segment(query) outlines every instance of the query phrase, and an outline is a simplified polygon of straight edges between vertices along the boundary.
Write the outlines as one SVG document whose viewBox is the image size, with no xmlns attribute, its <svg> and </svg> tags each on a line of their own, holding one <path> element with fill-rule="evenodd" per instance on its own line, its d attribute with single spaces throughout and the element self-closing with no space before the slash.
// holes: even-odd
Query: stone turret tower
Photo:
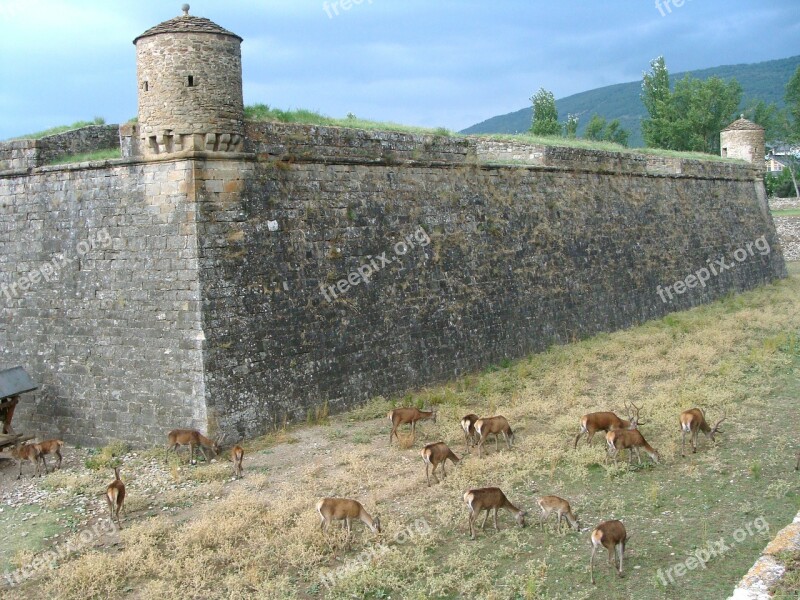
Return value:
<svg viewBox="0 0 800 600">
<path fill-rule="evenodd" d="M 138 127 L 141 151 L 146 157 L 193 150 L 198 151 L 234 152 L 242 150 L 244 122 L 240 37 L 207 19 L 189 15 L 189 4 L 183 4 L 183 15 L 164 22 L 144 32 L 134 40 L 137 56 L 138 98 Z"/>
<path fill-rule="evenodd" d="M 723 130 L 720 135 L 721 151 L 721 156 L 741 159 L 751 163 L 760 169 L 765 169 L 765 129 L 761 126 L 746 119 L 742 116 Z"/>
</svg>

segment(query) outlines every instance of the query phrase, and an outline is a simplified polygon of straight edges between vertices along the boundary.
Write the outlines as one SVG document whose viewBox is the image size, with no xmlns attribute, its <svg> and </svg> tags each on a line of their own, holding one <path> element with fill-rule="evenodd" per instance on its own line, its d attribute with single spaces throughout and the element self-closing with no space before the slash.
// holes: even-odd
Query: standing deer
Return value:
<svg viewBox="0 0 800 600">
<path fill-rule="evenodd" d="M 539 498 L 537 502 L 542 511 L 540 518 L 540 526 L 544 532 L 544 522 L 548 519 L 550 514 L 555 512 L 557 516 L 557 530 L 560 535 L 562 516 L 568 524 L 567 529 L 571 526 L 580 532 L 580 524 L 575 514 L 573 514 L 571 507 L 568 501 L 556 496 L 550 495 Z"/>
<path fill-rule="evenodd" d="M 112 523 L 116 514 L 117 526 L 121 531 L 121 526 L 119 514 L 123 508 L 126 494 L 125 486 L 120 478 L 119 467 L 114 467 L 115 479 L 112 483 L 107 486 L 106 495 L 106 500 L 110 510 Z M 128 512 L 125 510 L 126 518 Z"/>
<path fill-rule="evenodd" d="M 381 533 L 381 527 L 380 520 L 377 514 L 373 519 L 367 512 L 359 502 L 351 499 L 335 498 L 323 498 L 318 501 L 316 505 L 316 509 L 320 516 L 321 520 L 321 530 L 324 534 L 327 530 L 329 525 L 332 520 L 343 520 L 347 531 L 347 546 L 350 546 L 351 520 L 358 519 L 371 529 L 373 533 Z"/>
<path fill-rule="evenodd" d="M 55 454 L 57 458 L 57 463 L 53 470 L 60 469 L 62 461 L 62 456 L 61 451 L 65 443 L 61 440 L 56 439 L 52 439 L 41 442 L 36 445 L 40 453 L 42 462 L 47 474 L 46 455 L 49 454 Z"/>
<path fill-rule="evenodd" d="M 501 432 L 504 435 L 508 449 L 511 449 L 514 441 L 514 434 L 506 418 L 502 416 L 494 416 L 496 417 L 481 418 L 476 421 L 474 426 L 476 431 L 480 437 L 478 444 L 479 459 L 482 455 L 482 449 L 485 442 L 489 435 L 495 435 L 496 451 L 499 451 L 498 441 L 498 437 Z"/>
<path fill-rule="evenodd" d="M 453 464 L 457 464 L 460 460 L 444 442 L 438 442 L 426 445 L 422 450 L 421 453 L 425 466 L 427 483 L 430 488 L 429 466 L 432 466 L 431 474 L 438 484 L 439 480 L 435 473 L 436 469 L 441 463 L 443 478 L 446 478 L 445 464 L 447 459 L 450 459 Z"/>
<path fill-rule="evenodd" d="M 195 464 L 194 457 L 194 447 L 198 446 L 206 462 L 210 462 L 206 452 L 206 448 L 210 449 L 214 454 L 214 456 L 219 455 L 221 439 L 219 436 L 216 440 L 212 440 L 201 434 L 197 430 L 187 429 L 176 429 L 168 432 L 167 461 L 170 449 L 177 454 L 177 447 L 187 445 L 190 447 L 190 464 Z"/>
<path fill-rule="evenodd" d="M 389 445 L 391 446 L 392 436 L 397 437 L 398 441 L 397 430 L 400 425 L 407 424 L 411 424 L 412 442 L 415 440 L 415 429 L 417 421 L 430 419 L 436 424 L 436 411 L 421 411 L 413 406 L 409 408 L 399 408 L 389 411 L 387 417 L 392 424 L 392 429 L 390 435 Z"/>
<path fill-rule="evenodd" d="M 659 453 L 649 445 L 638 430 L 611 430 L 606 435 L 609 454 L 614 458 L 615 464 L 617 461 L 617 457 L 620 450 L 628 449 L 629 453 L 629 461 L 632 465 L 633 456 L 632 452 L 635 451 L 639 464 L 641 464 L 640 449 L 644 449 L 646 453 L 650 456 L 654 463 L 658 464 L 660 457 Z"/>
<path fill-rule="evenodd" d="M 476 415 L 471 413 L 465 416 L 461 419 L 461 426 L 464 432 L 465 438 L 465 452 L 470 453 L 470 447 L 475 445 L 477 443 L 476 439 L 478 435 L 475 429 L 475 422 L 480 418 Z"/>
<path fill-rule="evenodd" d="M 244 455 L 244 451 L 242 447 L 237 444 L 231 450 L 231 459 L 233 463 L 234 474 L 237 479 L 243 477 L 243 466 L 242 464 Z"/>
<path fill-rule="evenodd" d="M 612 568 L 617 570 L 618 575 L 622 578 L 623 564 L 623 558 L 627 537 L 627 533 L 623 523 L 618 520 L 611 520 L 600 523 L 592 532 L 591 536 L 592 552 L 590 560 L 590 569 L 591 583 L 595 584 L 593 573 L 593 562 L 597 549 L 601 546 L 605 547 L 608 551 L 609 555 L 609 562 Z M 616 557 L 617 553 L 619 558 L 619 568 L 616 567 Z"/>
<path fill-rule="evenodd" d="M 692 435 L 690 439 L 694 454 L 697 450 L 697 439 L 701 430 L 712 442 L 715 441 L 715 433 L 723 433 L 719 428 L 720 424 L 726 419 L 725 415 L 715 424 L 713 428 L 708 425 L 706 421 L 704 411 L 699 408 L 695 408 L 681 412 L 680 423 L 682 434 L 682 449 L 681 456 L 685 456 L 685 440 L 687 433 Z"/>
<path fill-rule="evenodd" d="M 587 444 L 591 444 L 594 434 L 599 431 L 605 432 L 623 429 L 636 430 L 640 424 L 644 424 L 639 419 L 639 407 L 632 403 L 625 402 L 625 407 L 628 414 L 628 420 L 622 419 L 612 412 L 598 412 L 586 414 L 581 418 L 580 429 L 579 433 L 575 437 L 574 446 L 575 450 L 580 437 L 587 434 Z"/>
<path fill-rule="evenodd" d="M 517 524 L 521 527 L 525 527 L 525 518 L 526 512 L 514 506 L 500 489 L 495 487 L 468 490 L 464 495 L 464 500 L 469 508 L 469 528 L 471 539 L 475 539 L 474 521 L 481 511 L 485 510 L 486 514 L 481 528 L 484 529 L 489 516 L 490 511 L 494 509 L 494 523 L 495 529 L 499 531 L 498 522 L 498 513 L 499 509 L 503 508 L 507 509 L 514 514 Z"/>
<path fill-rule="evenodd" d="M 35 467 L 35 474 L 31 477 L 40 476 L 40 463 L 43 459 L 39 449 L 36 444 L 23 443 L 23 444 L 18 443 L 11 448 L 11 454 L 17 461 L 19 472 L 17 479 L 21 479 L 22 469 L 22 463 L 27 460 L 33 463 Z"/>
</svg>

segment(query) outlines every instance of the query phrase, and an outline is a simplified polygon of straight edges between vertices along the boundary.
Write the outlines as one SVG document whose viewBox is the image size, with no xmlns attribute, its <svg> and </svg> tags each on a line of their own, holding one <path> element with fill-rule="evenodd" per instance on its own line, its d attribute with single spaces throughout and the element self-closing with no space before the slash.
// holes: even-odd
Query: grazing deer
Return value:
<svg viewBox="0 0 800 600">
<path fill-rule="evenodd" d="M 51 439 L 35 444 L 39 450 L 41 457 L 41 459 L 45 469 L 45 473 L 47 473 L 46 456 L 48 454 L 55 454 L 57 457 L 57 463 L 53 470 L 60 469 L 62 461 L 62 456 L 61 451 L 65 443 L 61 440 L 55 439 Z"/>
<path fill-rule="evenodd" d="M 242 447 L 237 444 L 231 450 L 231 459 L 233 463 L 234 474 L 237 479 L 243 477 L 243 467 L 242 463 L 244 455 L 244 451 Z"/>
<path fill-rule="evenodd" d="M 659 453 L 649 445 L 638 430 L 611 430 L 606 435 L 609 454 L 614 458 L 615 464 L 617 461 L 617 456 L 620 450 L 628 449 L 629 455 L 629 461 L 632 465 L 633 456 L 631 451 L 635 451 L 639 464 L 641 464 L 640 449 L 644 449 L 646 453 L 650 456 L 654 463 L 658 464 L 660 457 Z"/>
<path fill-rule="evenodd" d="M 215 456 L 219 454 L 221 439 L 212 440 L 201 434 L 197 430 L 185 429 L 176 429 L 168 432 L 167 461 L 170 449 L 177 454 L 177 447 L 187 445 L 190 447 L 190 464 L 194 464 L 194 447 L 198 446 L 207 463 L 210 462 L 205 450 L 207 448 L 211 450 Z"/>
<path fill-rule="evenodd" d="M 581 418 L 580 431 L 575 437 L 574 446 L 575 450 L 580 437 L 587 434 L 587 444 L 591 444 L 594 434 L 599 431 L 609 432 L 608 431 L 625 429 L 632 430 L 636 430 L 640 424 L 644 424 L 639 419 L 639 408 L 631 402 L 630 407 L 626 401 L 625 406 L 628 416 L 628 420 L 622 419 L 612 412 L 598 412 L 586 414 Z"/>
<path fill-rule="evenodd" d="M 475 423 L 479 418 L 477 415 L 471 413 L 465 416 L 461 420 L 461 426 L 465 435 L 465 452 L 470 453 L 470 447 L 476 445 L 478 435 L 474 427 Z"/>
<path fill-rule="evenodd" d="M 324 498 L 319 500 L 316 506 L 316 510 L 320 514 L 321 522 L 321 530 L 324 534 L 327 530 L 329 525 L 332 520 L 344 520 L 347 533 L 347 546 L 350 546 L 351 520 L 358 519 L 371 529 L 372 533 L 381 533 L 381 527 L 380 520 L 377 514 L 373 519 L 367 512 L 359 502 L 351 499 L 335 498 Z"/>
<path fill-rule="evenodd" d="M 429 466 L 432 466 L 431 474 L 438 484 L 439 480 L 435 473 L 436 469 L 441 463 L 443 478 L 446 478 L 445 464 L 447 459 L 450 459 L 453 464 L 457 464 L 460 460 L 444 442 L 438 442 L 426 445 L 422 450 L 421 453 L 425 466 L 428 485 L 430 488 Z"/>
<path fill-rule="evenodd" d="M 716 433 L 722 433 L 718 426 L 726 419 L 725 415 L 715 424 L 713 428 L 708 425 L 706 421 L 704 411 L 698 407 L 690 410 L 683 411 L 680 416 L 680 423 L 682 434 L 682 449 L 681 456 L 685 456 L 685 440 L 687 433 L 691 434 L 690 440 L 695 454 L 697 450 L 697 439 L 701 430 L 713 443 Z"/>
<path fill-rule="evenodd" d="M 22 444 L 17 443 L 16 445 L 11 448 L 11 454 L 17 461 L 19 472 L 17 479 L 21 479 L 22 469 L 22 463 L 27 460 L 33 463 L 35 467 L 35 474 L 31 477 L 40 476 L 40 463 L 43 459 L 39 449 L 36 444 L 30 444 L 26 443 Z"/>
<path fill-rule="evenodd" d="M 601 523 L 592 531 L 591 536 L 592 552 L 590 560 L 590 569 L 591 583 L 595 584 L 593 573 L 593 561 L 597 550 L 601 545 L 607 549 L 609 554 L 609 562 L 613 569 L 617 570 L 619 576 L 622 577 L 623 565 L 623 558 L 627 537 L 627 533 L 623 523 L 618 520 L 610 520 Z M 618 570 L 616 564 L 616 557 L 617 553 L 619 558 L 619 565 Z"/>
<path fill-rule="evenodd" d="M 412 443 L 415 439 L 415 429 L 417 421 L 430 419 L 436 424 L 436 411 L 421 411 L 413 406 L 409 408 L 398 408 L 392 410 L 386 415 L 392 424 L 392 429 L 390 435 L 390 446 L 392 441 L 392 436 L 397 437 L 398 441 L 397 430 L 401 424 L 411 424 L 412 439 Z"/>
<path fill-rule="evenodd" d="M 567 529 L 571 526 L 580 532 L 580 525 L 576 516 L 572 511 L 571 507 L 568 501 L 556 496 L 550 495 L 539 498 L 537 502 L 542 511 L 540 518 L 540 526 L 544 532 L 544 523 L 549 517 L 551 513 L 555 512 L 557 516 L 557 530 L 560 535 L 562 516 L 568 524 Z"/>
<path fill-rule="evenodd" d="M 495 435 L 496 451 L 499 451 L 498 442 L 498 437 L 501 432 L 504 435 L 508 448 L 511 449 L 514 441 L 514 434 L 506 418 L 502 416 L 494 416 L 496 417 L 480 418 L 474 424 L 475 430 L 480 437 L 478 444 L 479 457 L 482 457 L 482 448 L 489 435 Z"/>
<path fill-rule="evenodd" d="M 115 479 L 112 483 L 107 486 L 106 493 L 106 500 L 110 510 L 112 523 L 113 523 L 115 514 L 118 527 L 121 531 L 121 526 L 119 514 L 123 508 L 126 494 L 125 486 L 120 478 L 119 471 L 119 467 L 114 467 Z M 126 518 L 128 512 L 125 510 Z"/>
<path fill-rule="evenodd" d="M 484 529 L 490 513 L 493 508 L 494 511 L 494 525 L 496 530 L 499 530 L 498 523 L 498 510 L 504 507 L 514 514 L 517 524 L 521 527 L 525 527 L 525 518 L 526 512 L 514 506 L 500 489 L 495 487 L 468 490 L 464 495 L 464 500 L 469 508 L 469 528 L 471 539 L 475 539 L 474 521 L 478 516 L 481 511 L 485 510 L 486 514 L 481 528 Z"/>
</svg>

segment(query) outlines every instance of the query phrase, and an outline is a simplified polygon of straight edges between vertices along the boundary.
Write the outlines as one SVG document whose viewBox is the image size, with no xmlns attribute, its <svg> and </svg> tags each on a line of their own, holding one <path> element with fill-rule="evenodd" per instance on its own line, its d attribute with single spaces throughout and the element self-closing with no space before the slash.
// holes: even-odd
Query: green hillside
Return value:
<svg viewBox="0 0 800 600">
<path fill-rule="evenodd" d="M 630 146 L 643 146 L 639 121 L 648 115 L 640 100 L 641 80 L 631 82 L 612 85 L 580 93 L 557 100 L 560 121 L 565 121 L 568 114 L 577 114 L 580 118 L 579 135 L 595 113 L 608 119 L 619 119 L 623 127 L 631 131 Z M 673 82 L 687 74 L 700 79 L 718 76 L 724 79 L 736 78 L 742 86 L 744 104 L 755 98 L 783 106 L 783 97 L 786 83 L 800 64 L 800 55 L 789 58 L 750 64 L 730 65 L 688 72 L 672 74 Z M 533 110 L 529 106 L 518 111 L 494 117 L 465 129 L 462 133 L 472 134 L 485 133 L 520 133 L 529 131 Z"/>
</svg>

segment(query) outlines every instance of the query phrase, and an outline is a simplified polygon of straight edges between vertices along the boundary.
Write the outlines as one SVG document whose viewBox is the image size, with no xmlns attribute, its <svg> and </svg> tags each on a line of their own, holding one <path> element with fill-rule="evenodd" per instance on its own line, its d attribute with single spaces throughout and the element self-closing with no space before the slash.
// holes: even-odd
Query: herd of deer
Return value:
<svg viewBox="0 0 800 600">
<path fill-rule="evenodd" d="M 634 451 L 641 465 L 640 450 L 644 450 L 656 464 L 660 460 L 660 454 L 647 443 L 637 427 L 643 423 L 639 417 L 639 406 L 625 403 L 629 419 L 622 419 L 612 412 L 597 412 L 584 415 L 580 421 L 580 429 L 574 441 L 574 449 L 585 434 L 589 445 L 597 432 L 605 431 L 608 453 L 616 462 L 619 451 L 627 449 L 631 463 Z M 512 504 L 499 487 L 469 489 L 462 497 L 469 510 L 468 521 L 470 537 L 475 540 L 475 521 L 481 512 L 486 512 L 482 525 L 484 529 L 490 513 L 494 510 L 494 527 L 498 530 L 498 513 L 500 509 L 510 510 L 519 526 L 524 527 L 526 512 Z M 315 507 L 321 518 L 321 531 L 325 534 L 331 521 L 344 521 L 349 545 L 352 520 L 360 520 L 375 533 L 382 532 L 378 515 L 373 518 L 357 500 L 327 497 L 319 500 Z M 479 459 L 484 445 L 490 434 L 495 437 L 495 451 L 499 450 L 498 441 L 502 433 L 509 449 L 513 448 L 514 434 L 505 416 L 479 418 L 476 414 L 468 414 L 460 420 L 465 439 L 465 452 L 469 453 L 471 447 L 477 447 Z M 616 519 L 601 523 L 591 531 L 592 552 L 590 560 L 590 577 L 594 585 L 593 564 L 596 551 L 601 547 L 607 548 L 610 566 L 622 577 L 624 551 L 628 536 L 624 524 Z M 167 458 L 170 451 L 177 452 L 178 446 L 189 446 L 189 461 L 194 464 L 194 449 L 198 448 L 208 463 L 207 448 L 217 457 L 223 438 L 213 440 L 192 429 L 176 429 L 168 433 Z M 36 470 L 34 476 L 39 475 L 40 462 L 47 473 L 46 454 L 57 455 L 57 468 L 61 467 L 63 442 L 59 440 L 50 440 L 35 444 L 19 444 L 11 450 L 18 462 L 20 479 L 24 460 L 34 463 Z M 693 452 L 697 452 L 697 438 L 701 431 L 713 442 L 725 415 L 710 428 L 701 409 L 695 408 L 681 413 L 682 453 L 684 457 L 686 435 L 689 434 Z M 542 529 L 552 513 L 556 515 L 558 533 L 562 534 L 562 520 L 580 532 L 580 524 L 568 501 L 557 496 L 547 495 L 536 499 L 540 510 L 539 523 Z M 425 445 L 421 452 L 428 486 L 432 475 L 438 484 L 436 470 L 441 465 L 442 476 L 446 478 L 445 463 L 448 459 L 455 465 L 461 460 L 443 441 Z M 408 424 L 414 442 L 417 422 L 425 420 L 436 422 L 436 411 L 422 411 L 416 408 L 397 408 L 387 414 L 392 425 L 389 442 L 398 437 L 397 430 L 401 425 Z M 124 510 L 126 492 L 118 467 L 114 467 L 115 480 L 107 486 L 105 496 L 112 519 L 121 530 L 119 512 Z M 237 444 L 229 451 L 235 475 L 239 479 L 243 474 L 244 449 Z M 796 469 L 800 470 L 800 452 L 798 452 Z"/>
</svg>

